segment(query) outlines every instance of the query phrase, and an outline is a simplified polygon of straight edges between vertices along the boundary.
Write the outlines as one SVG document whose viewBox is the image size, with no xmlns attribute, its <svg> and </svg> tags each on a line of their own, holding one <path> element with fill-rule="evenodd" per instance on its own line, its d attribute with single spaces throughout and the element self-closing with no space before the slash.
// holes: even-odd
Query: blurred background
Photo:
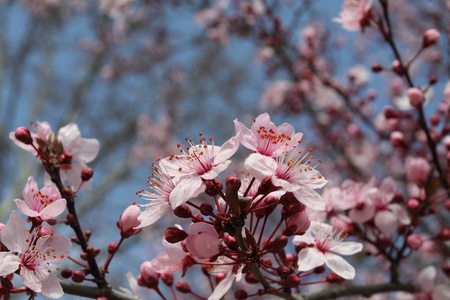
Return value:
<svg viewBox="0 0 450 300">
<path fill-rule="evenodd" d="M 134 193 L 144 188 L 154 160 L 175 153 L 177 143 L 188 137 L 196 141 L 200 131 L 220 145 L 235 134 L 233 120 L 237 118 L 248 126 L 261 112 L 268 112 L 277 126 L 286 121 L 304 134 L 303 145 L 314 148 L 314 155 L 324 161 L 318 168 L 333 187 L 346 178 L 362 180 L 389 175 L 401 180 L 405 175 L 397 168 L 401 163 L 389 142 L 383 111 L 387 106 L 400 110 L 408 110 L 404 84 L 391 72 L 371 73 L 371 64 L 379 64 L 389 68 L 395 57 L 377 32 L 368 27 L 365 33 L 345 31 L 331 19 L 338 17 L 342 1 L 297 1 L 231 0 L 227 1 L 123 0 L 0 0 L 0 206 L 0 221 L 5 223 L 11 210 L 16 208 L 13 199 L 20 198 L 28 177 L 33 176 L 41 187 L 43 183 L 43 168 L 33 156 L 14 145 L 8 135 L 19 126 L 30 126 L 30 122 L 48 121 L 54 131 L 71 122 L 77 123 L 84 138 L 97 138 L 101 144 L 100 155 L 89 165 L 95 170 L 93 190 L 78 192 L 77 205 L 84 229 L 92 230 L 92 245 L 106 251 L 108 243 L 121 238 L 115 224 L 123 210 L 134 202 L 145 203 Z M 395 38 L 404 57 L 411 59 L 421 46 L 423 32 L 430 27 L 442 31 L 439 45 L 425 51 L 411 68 L 416 84 L 424 87 L 432 74 L 440 78 L 428 94 L 427 116 L 437 112 L 450 70 L 448 28 L 449 1 L 395 0 L 390 6 Z M 141 261 L 153 259 L 162 249 L 161 240 L 164 228 L 180 220 L 169 216 L 125 242 L 111 266 L 110 283 L 127 287 L 125 275 L 130 270 L 137 277 Z M 62 234 L 72 234 L 62 224 L 56 231 Z M 78 257 L 76 246 L 72 249 L 72 257 Z M 244 167 L 233 161 L 233 169 Z M 66 294 L 63 299 L 76 299 Z"/>
</svg>

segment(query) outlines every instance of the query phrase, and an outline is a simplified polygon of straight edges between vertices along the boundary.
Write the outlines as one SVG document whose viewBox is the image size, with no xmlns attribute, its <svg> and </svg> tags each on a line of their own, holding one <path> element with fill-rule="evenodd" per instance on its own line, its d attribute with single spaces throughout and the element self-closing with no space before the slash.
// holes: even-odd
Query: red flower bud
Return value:
<svg viewBox="0 0 450 300">
<path fill-rule="evenodd" d="M 93 169 L 87 166 L 85 167 L 84 167 L 82 171 L 81 176 L 82 181 L 86 181 L 90 180 L 93 176 Z"/>
<path fill-rule="evenodd" d="M 31 136 L 30 130 L 26 127 L 20 127 L 16 129 L 15 134 L 15 138 L 19 141 L 27 145 L 31 145 L 33 143 L 33 139 Z"/>
<path fill-rule="evenodd" d="M 185 231 L 178 228 L 179 227 L 172 226 L 170 227 L 168 227 L 165 232 L 165 239 L 170 243 L 176 243 L 185 240 L 188 235 Z"/>
<path fill-rule="evenodd" d="M 425 101 L 425 96 L 423 92 L 419 89 L 415 87 L 411 88 L 410 87 L 407 91 L 407 95 L 410 101 L 410 103 L 412 106 L 417 108 L 422 106 Z"/>
<path fill-rule="evenodd" d="M 189 293 L 191 292 L 190 287 L 188 283 L 184 281 L 178 281 L 176 284 L 176 289 L 182 293 Z"/>
<path fill-rule="evenodd" d="M 425 48 L 426 48 L 433 45 L 438 43 L 440 36 L 440 35 L 439 31 L 433 28 L 431 29 L 429 29 L 424 33 L 422 47 Z"/>
</svg>

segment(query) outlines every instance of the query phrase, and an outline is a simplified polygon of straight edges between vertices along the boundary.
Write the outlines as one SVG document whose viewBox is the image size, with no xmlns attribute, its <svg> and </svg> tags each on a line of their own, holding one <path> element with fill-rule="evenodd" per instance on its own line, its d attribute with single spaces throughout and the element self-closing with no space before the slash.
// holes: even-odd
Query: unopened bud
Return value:
<svg viewBox="0 0 450 300">
<path fill-rule="evenodd" d="M 66 279 L 70 278 L 72 275 L 72 270 L 68 269 L 63 269 L 61 272 L 61 277 L 65 278 Z"/>
<path fill-rule="evenodd" d="M 289 276 L 290 272 L 290 271 L 289 267 L 285 266 L 279 266 L 276 271 L 280 275 L 278 276 L 285 277 Z"/>
<path fill-rule="evenodd" d="M 345 279 L 333 272 L 326 277 L 326 281 L 330 283 L 339 284 L 345 281 Z"/>
<path fill-rule="evenodd" d="M 187 205 L 183 204 L 174 209 L 174 213 L 177 217 L 182 218 L 190 218 L 192 217 L 192 213 L 190 209 Z"/>
<path fill-rule="evenodd" d="M 108 246 L 108 253 L 112 254 L 113 253 L 116 251 L 117 251 L 118 245 L 116 242 L 110 242 Z"/>
<path fill-rule="evenodd" d="M 438 79 L 437 76 L 433 75 L 431 77 L 430 75 L 429 84 L 431 85 L 435 85 L 433 84 L 437 83 Z"/>
<path fill-rule="evenodd" d="M 141 212 L 140 208 L 139 207 L 135 205 L 131 205 L 125 209 L 123 213 L 120 217 L 118 223 L 117 221 L 117 225 L 121 232 L 121 236 L 124 238 L 128 238 L 141 232 L 142 228 L 134 229 L 141 224 L 139 220 L 137 219 Z"/>
<path fill-rule="evenodd" d="M 316 274 L 320 274 L 324 273 L 326 269 L 324 265 L 320 266 L 319 266 L 315 268 L 314 268 L 313 272 Z"/>
<path fill-rule="evenodd" d="M 215 178 L 213 180 L 209 180 L 205 181 L 206 189 L 205 188 L 205 193 L 209 196 L 213 197 L 220 193 L 222 191 L 223 187 L 223 186 L 222 182 Z"/>
<path fill-rule="evenodd" d="M 443 228 L 439 234 L 438 233 L 438 238 L 443 240 L 445 241 L 450 240 L 450 229 L 448 228 Z"/>
<path fill-rule="evenodd" d="M 212 213 L 214 209 L 213 208 L 212 204 L 208 202 L 203 202 L 200 206 L 200 211 L 204 214 L 205 214 L 204 212 Z"/>
<path fill-rule="evenodd" d="M 300 278 L 295 274 L 291 274 L 286 278 L 285 285 L 288 288 L 294 288 L 299 286 L 300 282 Z"/>
<path fill-rule="evenodd" d="M 31 145 L 33 143 L 33 139 L 31 136 L 30 130 L 26 127 L 18 127 L 15 132 L 15 138 L 19 141 L 27 145 Z"/>
<path fill-rule="evenodd" d="M 161 273 L 161 278 L 164 283 L 168 286 L 172 286 L 173 282 L 173 274 L 171 273 L 163 273 L 162 275 Z"/>
<path fill-rule="evenodd" d="M 403 148 L 407 148 L 408 146 L 408 144 L 403 133 L 398 131 L 393 131 L 390 136 L 390 140 L 391 144 L 395 147 Z"/>
<path fill-rule="evenodd" d="M 87 167 L 84 167 L 82 171 L 81 176 L 82 181 L 86 181 L 90 180 L 93 176 L 93 169 L 91 167 L 85 166 Z"/>
<path fill-rule="evenodd" d="M 172 226 L 170 227 L 168 227 L 165 232 L 165 239 L 170 243 L 175 243 L 185 240 L 188 235 L 185 231 L 178 228 L 179 227 Z"/>
<path fill-rule="evenodd" d="M 76 283 L 80 283 L 84 281 L 85 277 L 85 272 L 81 270 L 77 270 L 77 271 L 72 272 L 71 279 L 72 277 L 72 281 L 74 281 Z"/>
<path fill-rule="evenodd" d="M 218 273 L 220 274 L 215 275 L 215 280 L 216 284 L 219 284 L 224 278 L 225 280 L 226 274 L 222 273 Z"/>
<path fill-rule="evenodd" d="M 234 214 L 239 215 L 241 212 L 239 203 L 239 199 L 238 192 L 241 185 L 241 182 L 239 178 L 235 176 L 231 175 L 227 177 L 226 182 L 226 192 L 225 190 L 226 199 L 224 199 L 229 206 L 231 210 Z"/>
<path fill-rule="evenodd" d="M 255 284 L 259 283 L 259 281 L 255 275 L 253 273 L 249 272 L 245 274 L 245 281 L 250 284 Z"/>
<path fill-rule="evenodd" d="M 235 292 L 235 298 L 238 300 L 243 300 L 248 298 L 248 295 L 246 291 L 242 289 L 240 289 Z"/>
<path fill-rule="evenodd" d="M 439 31 L 433 28 L 431 29 L 429 29 L 424 33 L 422 47 L 425 48 L 426 48 L 433 45 L 438 43 L 440 36 L 440 35 Z"/>
<path fill-rule="evenodd" d="M 176 289 L 182 293 L 189 293 L 191 292 L 190 287 L 188 283 L 184 281 L 178 281 L 176 284 Z"/>
<path fill-rule="evenodd" d="M 408 246 L 413 250 L 417 250 L 418 249 L 422 246 L 423 242 L 423 241 L 420 235 L 418 234 L 412 234 L 408 236 L 406 241 Z"/>
<path fill-rule="evenodd" d="M 279 235 L 273 242 L 274 248 L 277 249 L 281 249 L 285 247 L 287 245 L 288 241 L 288 237 L 284 235 Z"/>
<path fill-rule="evenodd" d="M 404 71 L 403 72 L 403 67 L 398 60 L 394 60 L 392 63 L 392 70 L 397 74 L 401 76 L 403 75 Z"/>
<path fill-rule="evenodd" d="M 420 203 L 417 199 L 411 198 L 406 202 L 406 205 L 409 211 L 413 214 L 419 211 Z"/>
<path fill-rule="evenodd" d="M 372 71 L 375 73 L 381 72 L 383 70 L 381 66 L 382 65 L 377 64 L 373 64 L 372 67 Z"/>
<path fill-rule="evenodd" d="M 425 101 L 425 97 L 422 91 L 419 89 L 415 87 L 411 88 L 410 87 L 407 91 L 407 95 L 410 101 L 410 103 L 412 106 L 417 108 L 422 106 L 422 105 Z"/>
</svg>

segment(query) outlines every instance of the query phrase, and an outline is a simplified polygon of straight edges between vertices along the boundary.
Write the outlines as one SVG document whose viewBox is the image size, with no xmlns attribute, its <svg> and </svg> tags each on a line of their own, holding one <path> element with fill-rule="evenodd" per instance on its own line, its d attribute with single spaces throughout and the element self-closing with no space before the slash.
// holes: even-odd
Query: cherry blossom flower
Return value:
<svg viewBox="0 0 450 300">
<path fill-rule="evenodd" d="M 143 190 L 139 192 L 139 196 L 147 200 L 152 201 L 148 204 L 140 205 L 146 207 L 145 211 L 141 212 L 138 218 L 141 224 L 137 228 L 145 227 L 151 225 L 161 218 L 169 209 L 171 207 L 170 198 L 171 193 L 176 185 L 170 176 L 168 176 L 163 165 L 159 165 L 157 166 L 153 165 L 153 174 L 149 178 L 147 186 L 149 186 L 153 191 L 145 191 Z"/>
<path fill-rule="evenodd" d="M 66 206 L 66 200 L 62 198 L 58 190 L 52 186 L 44 186 L 40 191 L 33 177 L 29 177 L 26 185 L 23 191 L 23 195 L 24 201 L 19 199 L 15 199 L 15 202 L 21 212 L 29 217 L 38 218 L 45 221 L 55 218 L 65 210 Z"/>
<path fill-rule="evenodd" d="M 367 16 L 368 12 L 373 4 L 373 0 L 347 0 L 342 4 L 342 8 L 338 18 L 333 18 L 333 21 L 341 24 L 343 28 L 349 31 L 356 31 L 362 29 L 362 22 Z"/>
<path fill-rule="evenodd" d="M 202 222 L 193 223 L 188 227 L 189 235 L 186 239 L 186 246 L 189 251 L 193 256 L 201 259 L 206 258 L 210 258 L 214 256 L 219 253 L 221 241 L 219 240 L 219 236 L 217 232 L 213 226 Z"/>
<path fill-rule="evenodd" d="M 17 139 L 14 132 L 10 132 L 9 136 L 12 141 L 19 147 L 26 151 L 31 153 L 35 156 L 39 156 L 35 148 L 39 148 L 39 146 L 36 140 L 37 139 L 41 139 L 39 140 L 45 141 L 46 138 L 48 134 L 52 133 L 52 131 L 51 126 L 47 123 L 49 122 L 41 122 L 37 121 L 35 126 L 34 127 L 35 131 L 30 133 L 33 140 L 33 145 L 35 146 L 25 144 L 18 140 Z"/>
<path fill-rule="evenodd" d="M 205 139 L 201 133 L 201 144 L 197 145 L 190 140 L 191 147 L 187 151 L 181 150 L 182 155 L 173 155 L 160 161 L 160 165 L 164 166 L 168 175 L 178 178 L 179 180 L 171 192 L 169 197 L 172 208 L 175 208 L 183 203 L 205 191 L 206 187 L 203 180 L 211 180 L 215 178 L 228 167 L 231 162 L 229 158 L 236 152 L 239 145 L 239 136 L 237 135 L 225 142 L 221 147 L 215 146 L 211 137 L 212 145 L 208 145 Z"/>
<path fill-rule="evenodd" d="M 154 270 L 159 273 L 173 273 L 183 269 L 185 265 L 185 260 L 187 256 L 186 252 L 184 251 L 180 242 L 174 243 L 170 243 L 163 239 L 163 246 L 165 247 L 165 251 L 161 253 L 155 258 L 150 262 Z"/>
<path fill-rule="evenodd" d="M 258 179 L 262 180 L 268 176 L 271 176 L 271 180 L 274 185 L 281 188 L 287 192 L 292 192 L 297 199 L 308 207 L 315 210 L 325 210 L 326 207 L 323 199 L 314 189 L 323 187 L 327 182 L 317 170 L 309 165 L 309 161 L 303 162 L 307 157 L 311 148 L 305 156 L 299 150 L 293 150 L 288 153 L 275 159 L 263 155 L 259 153 L 252 153 L 245 161 L 245 166 L 249 171 L 249 173 Z"/>
<path fill-rule="evenodd" d="M 288 151 L 296 147 L 300 143 L 303 133 L 296 133 L 292 125 L 285 123 L 277 127 L 271 122 L 270 117 L 267 113 L 265 113 L 258 116 L 254 121 L 250 129 L 236 119 L 234 121 L 236 131 L 239 135 L 241 144 L 247 148 L 266 156 L 273 157 L 279 156 L 283 154 L 283 152 Z"/>
<path fill-rule="evenodd" d="M 36 234 L 32 235 L 27 229 L 24 222 L 20 219 L 15 211 L 12 211 L 9 219 L 1 234 L 1 241 L 9 250 L 9 252 L 0 252 L 0 276 L 5 276 L 12 273 L 20 269 L 20 276 L 24 284 L 36 293 L 41 293 L 46 296 L 52 298 L 58 298 L 63 295 L 63 291 L 57 278 L 47 266 L 61 263 L 68 257 L 71 242 L 68 237 L 57 235 L 42 235 Z M 13 254 L 18 252 L 19 256 Z"/>
<path fill-rule="evenodd" d="M 410 225 L 410 219 L 405 209 L 400 205 L 396 203 L 391 203 L 396 193 L 396 184 L 392 178 L 386 178 L 378 189 L 373 189 L 369 192 L 367 196 L 371 199 L 374 204 L 376 208 L 376 212 L 374 218 L 374 223 L 384 234 L 391 235 L 394 231 L 396 227 L 399 222 L 404 225 Z"/>
<path fill-rule="evenodd" d="M 298 245 L 302 242 L 312 245 L 312 247 L 307 247 L 301 250 L 298 255 L 298 266 L 299 271 L 306 271 L 325 264 L 338 275 L 345 279 L 353 279 L 355 276 L 355 269 L 346 261 L 341 257 L 331 252 L 334 252 L 343 255 L 352 255 L 361 251 L 363 247 L 362 243 L 354 242 L 342 242 L 343 238 L 333 230 L 332 226 L 324 223 L 312 222 L 308 231 L 303 235 L 294 237 L 293 242 L 294 245 Z"/>
<path fill-rule="evenodd" d="M 143 229 L 140 228 L 136 228 L 139 224 L 140 226 L 140 222 L 138 219 L 139 214 L 140 216 L 141 211 L 139 207 L 135 205 L 131 205 L 126 208 L 120 217 L 118 222 L 117 225 L 121 232 L 121 236 L 124 238 L 127 238 L 137 234 Z"/>
</svg>

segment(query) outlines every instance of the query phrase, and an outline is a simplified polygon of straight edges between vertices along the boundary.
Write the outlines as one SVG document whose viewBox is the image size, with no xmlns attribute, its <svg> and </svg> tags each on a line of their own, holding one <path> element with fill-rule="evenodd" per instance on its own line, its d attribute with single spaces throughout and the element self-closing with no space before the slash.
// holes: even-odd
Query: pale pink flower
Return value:
<svg viewBox="0 0 450 300">
<path fill-rule="evenodd" d="M 27 229 L 24 222 L 18 217 L 16 212 L 12 211 L 9 219 L 5 227 L 1 233 L 1 241 L 9 250 L 9 252 L 0 252 L 0 276 L 6 276 L 20 269 L 20 276 L 24 284 L 36 293 L 41 293 L 46 296 L 52 298 L 57 298 L 62 297 L 63 291 L 57 277 L 46 266 L 62 263 L 68 256 L 71 243 L 70 238 L 59 235 L 32 235 Z M 18 256 L 13 253 L 18 253 Z"/>
<path fill-rule="evenodd" d="M 307 271 L 319 266 L 325 264 L 338 275 L 345 279 L 353 279 L 355 276 L 355 269 L 346 261 L 340 256 L 333 253 L 334 252 L 343 255 L 352 255 L 361 251 L 363 247 L 362 243 L 354 242 L 342 242 L 343 238 L 333 230 L 332 226 L 324 223 L 312 222 L 308 231 L 303 236 L 295 236 L 293 240 L 293 245 L 298 245 L 302 242 L 312 245 L 312 247 L 307 247 L 301 250 L 298 255 L 298 266 L 299 271 Z"/>
<path fill-rule="evenodd" d="M 187 255 L 185 251 L 184 251 L 180 242 L 174 243 L 170 243 L 163 239 L 163 246 L 165 247 L 165 251 L 161 253 L 155 258 L 150 262 L 154 270 L 159 273 L 173 273 L 183 269 L 185 263 L 185 259 Z"/>
<path fill-rule="evenodd" d="M 160 163 L 167 171 L 168 176 L 178 177 L 179 181 L 170 194 L 170 202 L 173 208 L 175 208 L 183 203 L 205 191 L 206 187 L 203 180 L 211 180 L 215 178 L 228 167 L 231 162 L 229 159 L 237 150 L 239 146 L 239 136 L 237 135 L 226 141 L 221 147 L 215 146 L 211 137 L 212 145 L 207 145 L 206 139 L 202 136 L 201 144 L 197 145 L 190 141 L 191 146 L 187 151 L 181 150 L 183 155 L 173 155 L 167 158 L 163 159 Z"/>
<path fill-rule="evenodd" d="M 140 274 L 138 275 L 137 282 L 140 286 L 144 286 L 149 288 L 153 288 L 157 287 L 160 275 L 159 273 L 155 271 L 150 261 L 146 261 L 141 264 L 140 269 Z"/>
<path fill-rule="evenodd" d="M 168 176 L 163 166 L 159 165 L 160 166 L 153 166 L 153 173 L 148 180 L 147 186 L 151 188 L 151 191 L 141 191 L 139 196 L 147 200 L 152 201 L 148 204 L 139 205 L 147 208 L 137 217 L 141 224 L 137 228 L 145 227 L 151 225 L 161 218 L 171 207 L 170 196 L 176 185 L 170 176 Z"/>
<path fill-rule="evenodd" d="M 31 145 L 27 145 L 17 140 L 15 136 L 15 132 L 10 132 L 9 137 L 16 145 L 26 151 L 31 153 L 35 156 L 39 155 L 35 149 L 40 147 L 35 139 L 39 139 L 45 141 L 46 138 L 49 133 L 52 133 L 52 130 L 48 122 L 41 122 L 37 121 L 36 124 L 37 123 L 34 127 L 34 131 L 31 131 L 31 136 L 33 140 L 33 144 L 35 148 L 34 149 Z"/>
<path fill-rule="evenodd" d="M 66 200 L 62 198 L 58 190 L 52 186 L 44 186 L 40 191 L 33 177 L 29 177 L 26 185 L 23 191 L 23 195 L 24 201 L 19 199 L 14 200 L 20 211 L 29 217 L 39 218 L 45 221 L 55 218 L 65 210 L 66 206 Z"/>
<path fill-rule="evenodd" d="M 236 119 L 234 121 L 236 131 L 239 135 L 241 144 L 251 150 L 266 156 L 272 157 L 280 156 L 286 151 L 288 151 L 294 148 L 300 143 L 303 133 L 296 133 L 292 125 L 285 123 L 277 127 L 271 122 L 270 117 L 267 113 L 263 113 L 254 120 L 250 129 Z"/>
<path fill-rule="evenodd" d="M 356 31 L 362 29 L 361 22 L 366 16 L 371 7 L 373 3 L 373 0 L 347 0 L 342 4 L 342 8 L 338 18 L 333 18 L 333 21 L 341 24 L 343 28 L 349 31 Z"/>
<path fill-rule="evenodd" d="M 309 165 L 309 160 L 304 162 L 305 159 L 309 159 L 309 152 L 305 155 L 297 150 L 293 150 L 275 159 L 258 153 L 251 154 L 245 161 L 245 166 L 249 173 L 258 179 L 262 180 L 268 176 L 271 176 L 271 180 L 274 186 L 280 187 L 287 192 L 292 192 L 297 199 L 308 207 L 315 210 L 324 210 L 326 207 L 323 199 L 314 189 L 323 187 L 327 182 L 317 170 Z"/>
<path fill-rule="evenodd" d="M 396 203 L 391 203 L 396 193 L 396 186 L 395 181 L 391 178 L 386 178 L 383 182 L 379 188 L 373 189 L 369 192 L 367 196 L 371 199 L 374 204 L 376 208 L 376 212 L 374 218 L 374 222 L 377 227 L 382 232 L 390 236 L 394 231 L 398 223 L 405 225 L 410 225 L 410 219 L 405 209 L 400 205 Z"/>
<path fill-rule="evenodd" d="M 399 299 L 418 300 L 422 299 L 437 300 L 450 300 L 450 287 L 445 284 L 436 285 L 435 281 L 437 274 L 437 269 L 433 266 L 428 266 L 421 271 L 418 276 L 418 282 L 421 290 L 419 293 L 415 293 L 414 295 L 402 292 L 397 294 Z"/>
<path fill-rule="evenodd" d="M 214 256 L 219 253 L 221 241 L 219 240 L 219 236 L 217 232 L 213 226 L 202 222 L 193 223 L 188 227 L 189 234 L 186 240 L 186 246 L 188 250 L 193 256 L 201 259 L 206 258 L 210 258 Z"/>
<path fill-rule="evenodd" d="M 61 179 L 63 182 L 67 181 L 76 188 L 82 183 L 81 175 L 83 168 L 94 159 L 98 155 L 100 147 L 99 140 L 91 138 L 93 139 L 82 138 L 77 124 L 71 123 L 59 129 L 57 138 L 62 144 L 64 148 L 64 153 L 66 160 L 60 166 L 60 171 Z M 92 185 L 92 179 L 91 179 L 83 183 L 82 189 L 87 190 L 91 189 Z M 47 183 L 51 181 L 47 173 L 45 179 L 47 179 Z"/>
</svg>

